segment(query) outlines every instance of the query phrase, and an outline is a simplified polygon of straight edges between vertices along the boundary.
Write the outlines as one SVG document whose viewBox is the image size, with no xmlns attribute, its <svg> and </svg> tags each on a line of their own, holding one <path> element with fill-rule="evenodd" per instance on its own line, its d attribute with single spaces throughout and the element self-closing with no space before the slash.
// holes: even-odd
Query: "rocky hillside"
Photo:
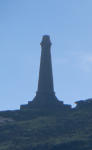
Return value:
<svg viewBox="0 0 92 150">
<path fill-rule="evenodd" d="M 0 112 L 0 117 L 1 117 L 6 120 L 9 120 L 4 122 L 0 122 L 0 150 L 51 150 L 79 150 L 92 150 L 92 107 L 88 106 L 90 107 L 85 107 L 72 109 L 67 111 L 58 109 L 54 110 L 26 110 L 4 111 Z M 13 121 L 8 121 L 11 120 Z"/>
</svg>

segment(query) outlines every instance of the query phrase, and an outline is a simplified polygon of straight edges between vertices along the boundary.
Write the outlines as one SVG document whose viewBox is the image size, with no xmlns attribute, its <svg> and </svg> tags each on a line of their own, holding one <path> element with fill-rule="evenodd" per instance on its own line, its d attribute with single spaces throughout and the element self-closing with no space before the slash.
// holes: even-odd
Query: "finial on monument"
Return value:
<svg viewBox="0 0 92 150">
<path fill-rule="evenodd" d="M 41 46 L 46 45 L 44 46 L 50 45 L 51 47 L 52 44 L 50 40 L 50 36 L 48 35 L 44 35 L 42 38 L 42 40 L 40 44 Z"/>
</svg>

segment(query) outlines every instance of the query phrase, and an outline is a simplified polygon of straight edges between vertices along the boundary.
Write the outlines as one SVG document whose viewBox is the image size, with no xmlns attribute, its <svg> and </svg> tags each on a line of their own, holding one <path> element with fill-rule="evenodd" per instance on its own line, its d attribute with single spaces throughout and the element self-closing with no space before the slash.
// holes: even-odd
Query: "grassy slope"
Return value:
<svg viewBox="0 0 92 150">
<path fill-rule="evenodd" d="M 74 109 L 66 111 L 62 110 L 53 110 L 55 111 L 47 110 L 35 110 L 27 111 L 29 110 L 21 111 L 10 111 L 0 112 L 0 116 L 6 117 L 10 117 L 15 120 L 15 122 L 7 123 L 0 124 L 0 150 L 41 150 L 45 149 L 54 150 L 64 149 L 71 150 L 92 150 L 92 122 L 92 106 L 88 108 L 78 109 Z"/>
</svg>

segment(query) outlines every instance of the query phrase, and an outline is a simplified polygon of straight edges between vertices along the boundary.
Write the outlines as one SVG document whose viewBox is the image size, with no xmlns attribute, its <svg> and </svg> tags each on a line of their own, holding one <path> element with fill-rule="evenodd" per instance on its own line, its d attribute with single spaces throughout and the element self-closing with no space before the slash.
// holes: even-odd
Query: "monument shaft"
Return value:
<svg viewBox="0 0 92 150">
<path fill-rule="evenodd" d="M 50 37 L 48 36 L 43 36 L 43 38 L 41 44 L 41 53 L 40 68 L 39 75 L 38 88 L 37 92 L 54 92 L 53 83 L 52 67 L 51 60 L 51 54 L 50 50 L 51 46 Z"/>
</svg>

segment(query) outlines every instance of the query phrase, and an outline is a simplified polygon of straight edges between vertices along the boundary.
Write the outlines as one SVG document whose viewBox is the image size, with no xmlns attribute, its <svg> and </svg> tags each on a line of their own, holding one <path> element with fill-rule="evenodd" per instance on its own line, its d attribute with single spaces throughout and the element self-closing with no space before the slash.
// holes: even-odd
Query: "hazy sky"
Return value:
<svg viewBox="0 0 92 150">
<path fill-rule="evenodd" d="M 30 101 L 35 97 L 35 92 L 37 91 L 39 72 L 40 59 L 41 51 L 40 43 L 43 35 L 50 35 L 50 39 L 52 43 L 51 51 L 52 59 L 53 74 L 54 84 L 54 89 L 56 93 L 57 98 L 64 101 L 64 104 L 71 104 L 74 108 L 74 102 L 80 100 L 84 100 L 88 98 L 92 98 L 92 0 L 0 0 L 0 110 L 10 110 L 19 109 L 21 104 L 26 104 Z"/>
</svg>

